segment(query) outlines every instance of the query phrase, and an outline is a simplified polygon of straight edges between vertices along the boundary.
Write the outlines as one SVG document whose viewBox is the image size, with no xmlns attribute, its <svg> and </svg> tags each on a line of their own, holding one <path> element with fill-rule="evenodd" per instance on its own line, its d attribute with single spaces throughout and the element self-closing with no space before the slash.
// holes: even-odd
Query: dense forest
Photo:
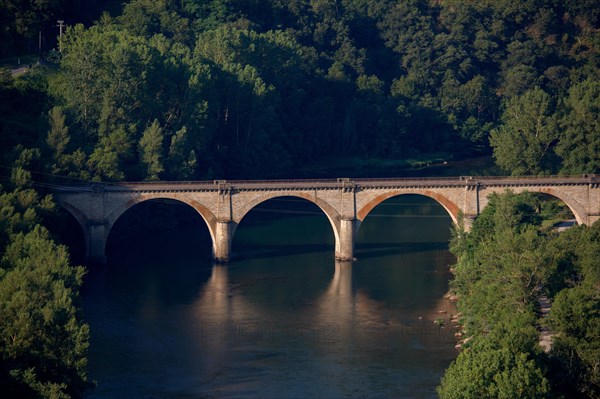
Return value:
<svg viewBox="0 0 600 399">
<path fill-rule="evenodd" d="M 89 386 L 86 374 L 89 327 L 83 321 L 79 300 L 79 290 L 86 270 L 80 266 L 72 266 L 67 246 L 59 245 L 44 225 L 53 214 L 55 205 L 50 195 L 41 196 L 35 187 L 32 175 L 26 170 L 35 156 L 35 151 L 24 150 L 16 161 L 8 179 L 4 179 L 0 188 L 0 387 L 4 398 L 49 398 L 58 399 L 83 396 Z"/>
<path fill-rule="evenodd" d="M 493 195 L 489 204 L 475 221 L 470 233 L 466 233 L 460 226 L 454 230 L 451 249 L 458 259 L 453 272 L 452 289 L 459 298 L 458 305 L 462 330 L 462 349 L 458 357 L 446 371 L 438 390 L 441 399 L 520 398 L 600 398 L 600 269 L 598 263 L 600 256 L 600 222 L 590 226 L 578 226 L 561 233 L 543 226 L 544 212 L 538 212 L 541 205 L 537 197 L 529 193 L 517 195 L 507 192 L 501 195 Z M 552 347 L 546 353 L 540 344 L 540 327 L 548 328 L 552 335 Z M 548 317 L 540 317 L 540 300 L 549 300 L 552 304 Z"/>
<path fill-rule="evenodd" d="M 59 178 L 104 181 L 328 176 L 327 165 L 346 159 L 350 168 L 360 160 L 379 165 L 490 156 L 507 175 L 600 173 L 600 4 L 595 0 L 141 0 L 128 1 L 72 0 L 0 1 L 0 223 L 0 384 L 11 397 L 81 397 L 87 390 L 86 359 L 89 331 L 80 314 L 78 294 L 85 269 L 70 266 L 69 253 L 45 227 L 56 207 L 42 186 Z M 577 228 L 558 236 L 541 227 L 532 197 L 507 194 L 494 199 L 468 234 L 458 228 L 451 246 L 458 259 L 453 287 L 458 296 L 466 344 L 437 389 L 442 398 L 600 397 L 598 320 L 600 316 L 598 226 Z M 538 301 L 542 295 L 554 302 L 547 326 L 556 334 L 553 350 L 544 354 L 538 346 Z M 66 26 L 59 38 L 58 20 Z"/>
<path fill-rule="evenodd" d="M 15 83 L 5 71 L 0 82 L 2 149 L 21 145 L 40 148 L 43 168 L 49 173 L 96 180 L 259 178 L 298 176 L 307 165 L 325 165 L 335 159 L 409 160 L 414 159 L 454 159 L 493 154 L 499 166 L 511 174 L 594 173 L 600 171 L 600 130 L 598 114 L 600 106 L 600 7 L 596 1 L 518 0 L 487 1 L 299 0 L 211 0 L 134 0 L 122 5 L 109 2 L 109 13 L 75 0 L 25 2 L 4 0 L 6 32 L 1 51 L 8 55 L 28 48 L 43 28 L 58 35 L 55 19 L 63 18 L 67 27 L 56 47 L 45 50 L 45 63 Z"/>
</svg>

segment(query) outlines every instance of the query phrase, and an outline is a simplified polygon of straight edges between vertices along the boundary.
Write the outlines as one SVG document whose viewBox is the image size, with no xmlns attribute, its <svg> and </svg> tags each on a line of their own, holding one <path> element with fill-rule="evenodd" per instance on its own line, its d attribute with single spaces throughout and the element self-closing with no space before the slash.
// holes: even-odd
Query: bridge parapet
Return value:
<svg viewBox="0 0 600 399">
<path fill-rule="evenodd" d="M 469 176 L 414 178 L 353 178 L 319 179 L 265 180 L 224 180 L 202 181 L 114 182 L 91 183 L 65 186 L 55 186 L 55 192 L 113 192 L 117 191 L 134 192 L 175 192 L 216 191 L 228 189 L 245 190 L 268 190 L 341 189 L 352 187 L 379 188 L 421 187 L 448 187 L 484 185 L 489 186 L 539 186 L 574 185 L 589 184 L 596 188 L 600 185 L 600 176 L 592 174 L 579 176 L 493 176 Z"/>
</svg>

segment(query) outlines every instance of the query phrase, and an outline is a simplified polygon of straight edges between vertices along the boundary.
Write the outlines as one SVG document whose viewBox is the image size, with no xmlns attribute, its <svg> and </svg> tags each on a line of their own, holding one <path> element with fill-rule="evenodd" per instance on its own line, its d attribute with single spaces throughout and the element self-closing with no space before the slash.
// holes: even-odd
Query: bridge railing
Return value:
<svg viewBox="0 0 600 399">
<path fill-rule="evenodd" d="M 215 180 L 193 181 L 153 181 L 131 182 L 83 182 L 79 184 L 64 186 L 64 190 L 89 191 L 102 191 L 143 190 L 207 189 L 250 188 L 281 188 L 292 187 L 296 188 L 311 187 L 334 188 L 358 185 L 371 186 L 381 184 L 405 184 L 417 183 L 430 184 L 434 183 L 458 185 L 465 184 L 496 184 L 500 183 L 513 184 L 542 183 L 551 182 L 555 184 L 568 183 L 600 183 L 600 175 L 588 174 L 590 175 L 566 176 L 461 176 L 439 177 L 410 177 L 374 178 L 302 179 L 260 180 Z M 60 190 L 60 186 L 54 188 Z"/>
</svg>

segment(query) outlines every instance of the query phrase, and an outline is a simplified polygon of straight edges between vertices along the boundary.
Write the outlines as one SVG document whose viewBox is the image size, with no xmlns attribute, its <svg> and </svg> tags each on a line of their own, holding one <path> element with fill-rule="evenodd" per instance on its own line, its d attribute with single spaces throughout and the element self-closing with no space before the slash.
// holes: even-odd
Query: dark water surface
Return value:
<svg viewBox="0 0 600 399">
<path fill-rule="evenodd" d="M 200 217 L 192 213 L 188 224 L 166 223 L 159 229 L 154 225 L 132 237 L 124 233 L 130 223 L 146 223 L 153 218 L 151 208 L 126 214 L 110 234 L 108 266 L 90 271 L 84 289 L 84 309 L 91 328 L 89 375 L 98 385 L 89 397 L 170 398 L 278 398 L 285 397 L 362 398 L 432 398 L 443 371 L 457 355 L 451 326 L 437 327 L 433 320 L 447 317 L 456 310 L 442 298 L 448 287 L 448 266 L 454 262 L 447 249 L 451 221 L 441 206 L 424 197 L 408 195 L 388 200 L 375 209 L 359 229 L 356 263 L 343 263 L 334 261 L 334 237 L 327 218 L 310 202 L 288 198 L 270 200 L 251 212 L 236 230 L 233 246 L 237 258 L 227 265 L 213 265 L 210 259 L 210 237 Z"/>
</svg>

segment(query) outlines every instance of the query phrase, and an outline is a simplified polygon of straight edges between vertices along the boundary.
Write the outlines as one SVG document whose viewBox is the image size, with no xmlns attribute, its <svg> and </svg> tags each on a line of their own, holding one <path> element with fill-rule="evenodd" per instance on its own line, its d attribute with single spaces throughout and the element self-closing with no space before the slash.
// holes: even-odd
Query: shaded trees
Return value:
<svg viewBox="0 0 600 399">
<path fill-rule="evenodd" d="M 600 396 L 600 337 L 598 327 L 600 320 L 600 270 L 598 263 L 600 252 L 600 223 L 596 223 L 591 227 L 582 226 L 564 233 L 552 243 L 553 250 L 562 255 L 562 285 L 558 287 L 550 315 L 549 326 L 556 333 L 550 356 L 550 372 L 557 389 L 569 396 L 581 395 L 593 398 Z"/>
<path fill-rule="evenodd" d="M 133 36 L 117 26 L 110 20 L 105 21 L 87 30 L 80 25 L 68 30 L 64 42 L 64 56 L 61 63 L 62 73 L 53 91 L 64 103 L 64 108 L 71 123 L 69 127 L 75 140 L 71 140 L 70 150 L 87 158 L 81 177 L 89 176 L 100 179 L 140 178 L 137 173 L 141 155 L 135 150 L 146 126 L 157 120 L 167 141 L 178 131 L 185 127 L 192 132 L 188 141 L 189 146 L 199 153 L 210 136 L 206 130 L 206 100 L 211 83 L 207 80 L 210 70 L 201 63 L 191 64 L 192 60 L 190 50 L 160 35 L 154 36 L 148 41 L 138 36 Z"/>
<path fill-rule="evenodd" d="M 561 122 L 564 131 L 557 146 L 557 153 L 562 159 L 563 171 L 567 173 L 600 173 L 600 122 L 597 116 L 600 109 L 600 81 L 587 80 L 571 87 L 568 96 L 565 100 L 567 110 Z"/>
<path fill-rule="evenodd" d="M 466 156 L 490 153 L 490 139 L 500 165 L 517 174 L 561 171 L 554 147 L 565 162 L 564 171 L 594 171 L 594 160 L 576 168 L 568 160 L 577 139 L 573 134 L 566 135 L 562 146 L 560 130 L 580 122 L 571 111 L 571 123 L 563 115 L 562 96 L 584 79 L 597 77 L 594 7 L 565 5 L 548 0 L 525 2 L 443 2 L 375 0 L 363 1 L 239 1 L 184 2 L 134 0 L 126 4 L 122 15 L 114 19 L 103 17 L 95 27 L 75 27 L 67 34 L 58 90 L 72 138 L 66 152 L 74 164 L 84 159 L 83 173 L 98 179 L 141 178 L 139 142 L 145 129 L 156 119 L 162 129 L 164 158 L 177 131 L 187 130 L 186 158 L 193 151 L 194 167 L 189 177 L 261 177 L 277 164 L 281 173 L 308 162 L 331 156 L 410 157 L 436 152 Z M 110 143 L 129 145 L 129 154 L 115 152 Z M 163 177 L 178 176 L 170 171 L 174 162 L 167 162 Z M 530 122 L 516 122 L 519 113 Z M 538 127 L 531 125 L 539 117 Z"/>
<path fill-rule="evenodd" d="M 541 89 L 537 88 L 509 100 L 502 117 L 503 125 L 491 132 L 490 143 L 493 149 L 497 164 L 515 175 L 538 174 L 552 169 L 554 162 L 552 149 L 559 137 L 557 118 L 553 112 L 550 96 Z"/>
<path fill-rule="evenodd" d="M 489 204 L 475 221 L 469 234 L 459 228 L 454 231 L 451 248 L 458 258 L 451 287 L 459 297 L 458 305 L 465 338 L 462 351 L 457 359 L 447 370 L 438 389 L 441 398 L 482 397 L 596 397 L 598 390 L 598 339 L 597 326 L 600 315 L 599 276 L 597 257 L 600 252 L 598 241 L 599 222 L 591 228 L 580 226 L 559 235 L 541 228 L 541 219 L 535 197 L 529 194 L 517 194 L 507 193 L 491 196 Z M 554 336 L 552 348 L 548 354 L 542 353 L 539 341 L 538 300 L 544 294 L 553 302 L 549 324 Z"/>
<path fill-rule="evenodd" d="M 78 292 L 84 272 L 83 267 L 71 267 L 66 247 L 58 245 L 52 240 L 47 230 L 39 224 L 42 214 L 51 211 L 54 205 L 50 196 L 41 198 L 31 186 L 31 174 L 24 169 L 35 155 L 35 151 L 24 150 L 12 170 L 11 191 L 0 191 L 0 284 L 0 384 L 3 388 L 3 393 L 11 397 L 37 397 L 58 398 L 81 397 L 88 387 L 86 372 L 88 339 L 89 333 L 87 325 L 81 321 Z"/>
<path fill-rule="evenodd" d="M 162 129 L 159 125 L 156 119 L 144 132 L 139 142 L 139 148 L 141 155 L 141 163 L 145 168 L 144 175 L 146 180 L 159 180 L 159 174 L 164 171 L 163 160 L 163 142 L 162 144 L 163 136 Z"/>
</svg>

